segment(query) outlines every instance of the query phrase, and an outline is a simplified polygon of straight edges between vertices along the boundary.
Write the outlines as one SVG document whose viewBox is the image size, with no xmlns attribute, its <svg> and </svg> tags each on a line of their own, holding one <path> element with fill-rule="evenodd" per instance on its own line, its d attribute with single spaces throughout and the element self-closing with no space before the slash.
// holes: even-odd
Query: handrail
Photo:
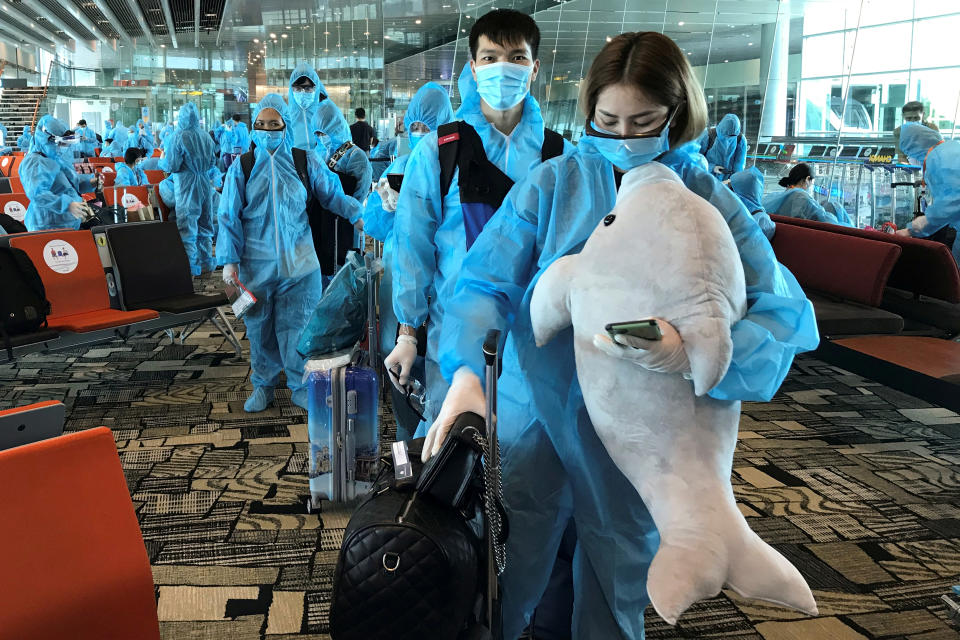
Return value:
<svg viewBox="0 0 960 640">
<path fill-rule="evenodd" d="M 52 75 L 52 70 L 55 60 L 51 60 L 49 66 L 47 78 L 43 93 L 36 103 L 31 126 L 32 130 L 36 133 L 36 126 L 40 104 L 45 100 L 50 84 L 50 79 Z"/>
</svg>

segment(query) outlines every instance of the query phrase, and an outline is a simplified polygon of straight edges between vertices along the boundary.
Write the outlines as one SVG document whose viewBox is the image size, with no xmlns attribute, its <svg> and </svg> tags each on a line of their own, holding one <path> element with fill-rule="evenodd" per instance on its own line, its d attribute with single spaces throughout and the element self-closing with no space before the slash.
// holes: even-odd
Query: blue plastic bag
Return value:
<svg viewBox="0 0 960 640">
<path fill-rule="evenodd" d="M 315 358 L 353 347 L 363 337 L 368 317 L 368 269 L 363 258 L 356 252 L 349 252 L 343 266 L 329 283 L 300 338 L 297 349 L 300 355 L 307 358 Z M 379 261 L 371 261 L 371 281 L 382 269 Z"/>
</svg>

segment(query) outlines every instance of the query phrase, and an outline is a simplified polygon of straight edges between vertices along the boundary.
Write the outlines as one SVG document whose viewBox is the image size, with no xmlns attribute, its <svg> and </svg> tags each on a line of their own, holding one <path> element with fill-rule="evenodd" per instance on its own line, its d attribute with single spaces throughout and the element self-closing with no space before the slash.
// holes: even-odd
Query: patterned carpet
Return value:
<svg viewBox="0 0 960 640">
<path fill-rule="evenodd" d="M 180 346 L 157 338 L 142 338 L 63 353 L 28 357 L 15 366 L 0 366 L 0 409 L 48 399 L 62 399 L 68 406 L 67 432 L 105 425 L 113 430 L 154 572 L 163 638 L 168 639 L 326 639 L 332 575 L 348 510 L 327 505 L 320 516 L 305 513 L 307 432 L 304 412 L 289 402 L 289 392 L 281 392 L 275 407 L 254 417 L 241 410 L 249 389 L 247 363 L 235 363 L 223 337 L 207 324 Z M 893 640 L 946 640 L 960 637 L 940 599 L 960 577 L 960 416 L 806 357 L 800 359 L 774 403 L 745 405 L 733 480 L 737 498 L 753 529 L 793 561 L 814 589 L 822 616 L 813 620 L 769 605 L 743 601 L 730 591 L 695 606 L 672 628 L 648 611 L 647 638 L 734 638 L 740 640 L 876 639 Z"/>
</svg>

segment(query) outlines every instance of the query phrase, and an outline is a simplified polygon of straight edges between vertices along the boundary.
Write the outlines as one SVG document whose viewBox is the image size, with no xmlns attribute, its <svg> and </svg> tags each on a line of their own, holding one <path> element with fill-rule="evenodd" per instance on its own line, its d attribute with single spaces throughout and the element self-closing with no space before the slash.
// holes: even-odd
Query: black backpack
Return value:
<svg viewBox="0 0 960 640">
<path fill-rule="evenodd" d="M 323 207 L 313 198 L 308 172 L 307 151 L 295 147 L 291 149 L 295 168 L 307 192 L 307 212 L 315 247 L 323 276 L 333 276 L 344 263 L 348 252 L 354 248 L 354 227 L 349 221 Z M 352 142 L 345 142 L 332 156 L 327 166 L 339 177 L 344 193 L 349 196 L 357 189 L 357 179 L 353 176 L 334 170 L 336 163 L 354 146 Z M 252 149 L 240 156 L 240 162 L 246 182 L 249 180 L 255 161 L 254 153 Z"/>
<path fill-rule="evenodd" d="M 20 249 L 9 247 L 0 247 L 0 335 L 4 342 L 9 360 L 13 360 L 12 348 L 10 337 L 34 332 L 46 325 L 47 317 L 50 312 L 50 304 L 46 297 L 44 285 L 36 268 L 26 253 Z"/>
</svg>

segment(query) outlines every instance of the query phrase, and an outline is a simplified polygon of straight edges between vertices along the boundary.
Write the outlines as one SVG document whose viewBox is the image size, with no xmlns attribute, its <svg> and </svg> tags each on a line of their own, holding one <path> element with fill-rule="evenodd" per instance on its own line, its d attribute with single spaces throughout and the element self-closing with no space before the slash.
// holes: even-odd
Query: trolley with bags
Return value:
<svg viewBox="0 0 960 640">
<path fill-rule="evenodd" d="M 497 578 L 504 568 L 508 523 L 503 506 L 497 431 L 495 423 L 500 331 L 490 331 L 483 346 L 486 365 L 486 416 L 464 413 L 457 420 L 440 451 L 425 464 L 420 463 L 423 438 L 393 444 L 392 455 L 384 457 L 371 492 L 359 506 L 347 526 L 334 577 L 334 586 L 330 614 L 330 628 L 332 640 L 367 640 L 374 637 L 401 640 L 492 640 L 500 636 L 500 601 Z"/>
</svg>

